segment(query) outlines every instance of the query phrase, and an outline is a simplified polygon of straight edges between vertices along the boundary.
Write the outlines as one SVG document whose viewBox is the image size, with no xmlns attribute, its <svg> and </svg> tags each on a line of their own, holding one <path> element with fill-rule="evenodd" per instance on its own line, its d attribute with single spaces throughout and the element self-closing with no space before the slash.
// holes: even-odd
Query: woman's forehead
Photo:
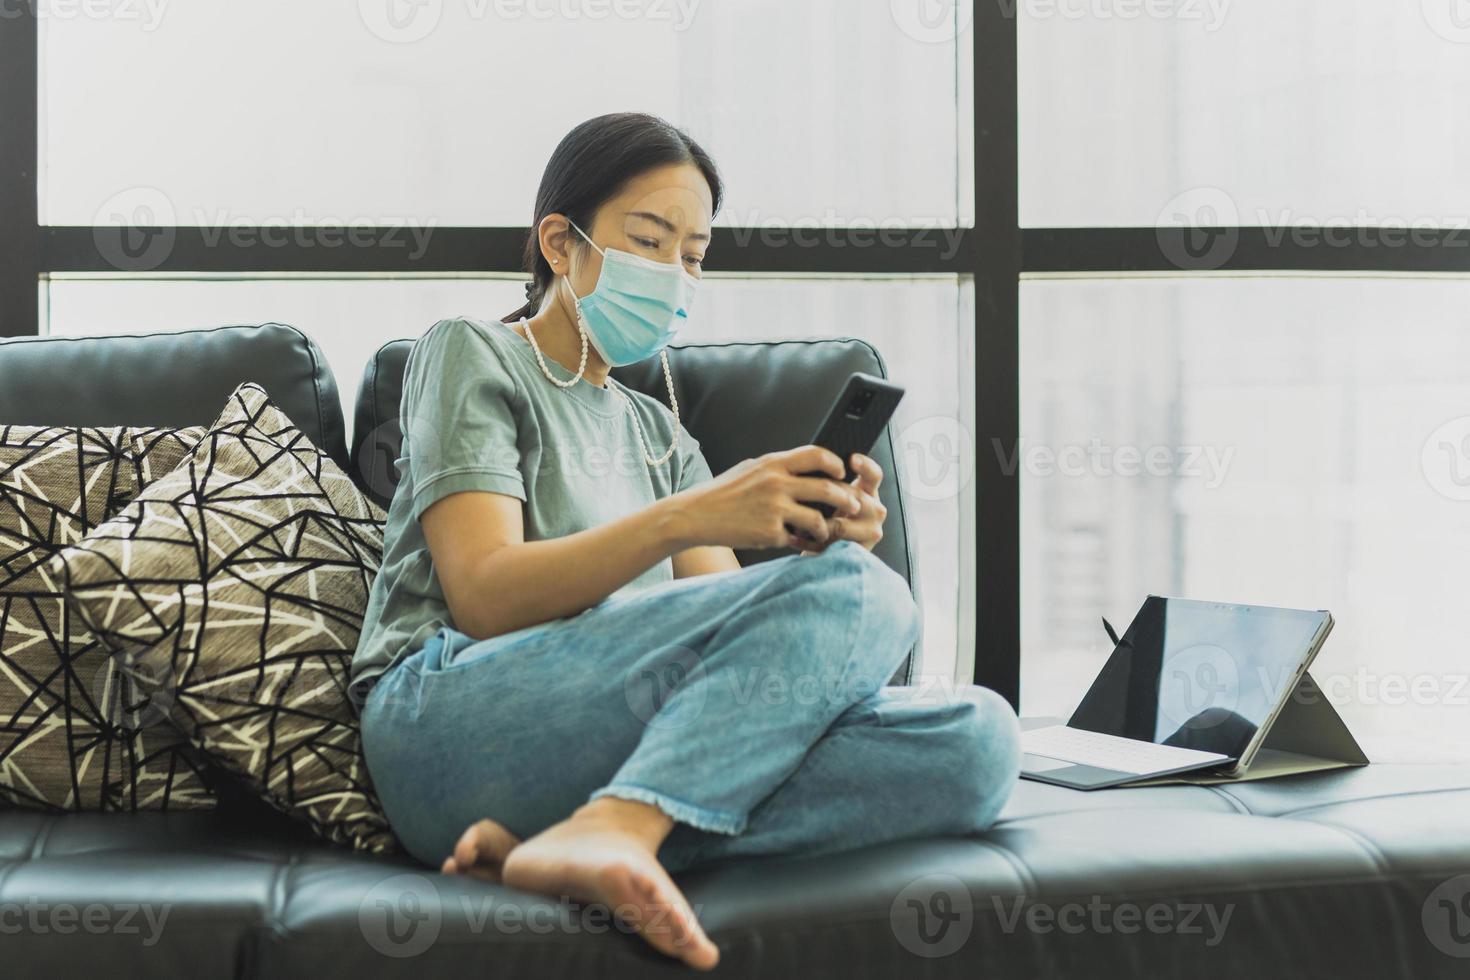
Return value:
<svg viewBox="0 0 1470 980">
<path fill-rule="evenodd" d="M 712 200 L 708 184 L 699 170 L 691 165 L 658 169 L 632 179 L 609 204 L 616 217 L 625 221 L 658 223 L 672 226 L 677 231 L 707 231 L 712 219 Z"/>
</svg>

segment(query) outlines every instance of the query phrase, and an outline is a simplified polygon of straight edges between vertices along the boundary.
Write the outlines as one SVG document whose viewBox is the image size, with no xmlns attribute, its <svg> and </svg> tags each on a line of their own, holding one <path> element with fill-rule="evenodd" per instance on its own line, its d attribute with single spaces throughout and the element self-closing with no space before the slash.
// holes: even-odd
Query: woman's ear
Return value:
<svg viewBox="0 0 1470 980">
<path fill-rule="evenodd" d="M 560 214 L 549 214 L 543 218 L 538 228 L 538 237 L 542 255 L 556 275 L 566 275 L 570 270 L 570 253 L 572 242 L 571 226 L 568 218 Z"/>
</svg>

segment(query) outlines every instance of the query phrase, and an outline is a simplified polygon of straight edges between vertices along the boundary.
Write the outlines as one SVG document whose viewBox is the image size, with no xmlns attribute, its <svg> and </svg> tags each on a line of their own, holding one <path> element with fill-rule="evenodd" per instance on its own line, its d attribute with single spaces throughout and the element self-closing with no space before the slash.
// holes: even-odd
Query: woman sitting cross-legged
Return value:
<svg viewBox="0 0 1470 980">
<path fill-rule="evenodd" d="M 669 874 L 736 857 L 832 851 L 922 835 L 970 834 L 992 824 L 1019 770 L 1017 719 L 1005 700 L 983 688 L 948 689 L 938 696 L 886 685 L 916 640 L 919 616 L 905 580 L 872 554 L 885 518 L 875 462 L 807 445 L 746 460 L 715 478 L 678 415 L 666 345 L 688 317 L 723 188 L 710 157 L 681 131 L 651 116 L 618 113 L 578 125 L 555 150 L 540 187 L 527 255 L 529 303 L 504 320 L 452 319 L 435 324 L 412 348 L 403 385 L 400 481 L 389 510 L 383 560 L 352 669 L 367 763 L 391 825 L 410 853 L 450 874 L 476 875 L 553 897 L 605 903 L 658 950 L 708 969 L 720 955 Z M 660 356 L 674 410 L 613 380 L 609 368 Z M 732 550 L 780 547 L 800 552 L 742 569 Z"/>
</svg>

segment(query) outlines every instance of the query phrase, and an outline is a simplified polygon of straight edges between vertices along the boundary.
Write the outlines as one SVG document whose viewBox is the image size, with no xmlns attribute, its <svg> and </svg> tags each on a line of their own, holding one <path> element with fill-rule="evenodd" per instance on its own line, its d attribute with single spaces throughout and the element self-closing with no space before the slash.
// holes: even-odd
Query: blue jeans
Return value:
<svg viewBox="0 0 1470 980">
<path fill-rule="evenodd" d="M 678 580 L 601 603 L 582 613 L 480 641 L 446 627 L 376 681 L 360 717 L 365 757 L 390 824 L 408 850 L 425 863 L 439 865 L 468 825 L 488 816 L 523 839 L 548 828 L 591 799 L 607 795 L 656 805 L 677 822 L 658 857 L 673 872 L 736 856 L 836 851 L 914 836 L 969 834 L 992 824 L 1019 774 L 1017 718 L 1003 698 L 981 687 L 885 687 L 918 634 L 918 613 L 906 582 L 860 545 L 841 540 L 813 557 L 789 556 L 734 571 Z"/>
</svg>

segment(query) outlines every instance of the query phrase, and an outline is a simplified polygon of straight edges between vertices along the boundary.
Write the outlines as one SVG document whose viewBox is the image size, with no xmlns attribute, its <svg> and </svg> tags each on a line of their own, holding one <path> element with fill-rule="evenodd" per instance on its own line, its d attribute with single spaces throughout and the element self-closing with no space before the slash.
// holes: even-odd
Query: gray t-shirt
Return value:
<svg viewBox="0 0 1470 980">
<path fill-rule="evenodd" d="M 383 565 L 372 586 L 361 636 L 352 664 L 352 694 L 360 705 L 374 678 L 424 644 L 443 625 L 454 626 L 418 519 L 431 504 L 457 491 L 488 491 L 522 499 L 525 540 L 545 540 L 602 525 L 712 477 L 695 438 L 678 425 L 679 447 L 663 466 L 648 467 L 622 392 L 630 395 L 655 459 L 666 451 L 677 427 L 671 411 L 660 402 L 610 379 L 605 389 L 584 381 L 564 390 L 545 378 L 528 341 L 502 322 L 457 318 L 438 322 L 413 346 L 406 366 L 400 413 L 404 444 L 395 465 L 400 479 L 386 518 Z M 616 591 L 623 594 L 672 580 L 672 561 L 665 559 Z M 547 357 L 547 369 L 561 381 L 574 374 Z"/>
</svg>

